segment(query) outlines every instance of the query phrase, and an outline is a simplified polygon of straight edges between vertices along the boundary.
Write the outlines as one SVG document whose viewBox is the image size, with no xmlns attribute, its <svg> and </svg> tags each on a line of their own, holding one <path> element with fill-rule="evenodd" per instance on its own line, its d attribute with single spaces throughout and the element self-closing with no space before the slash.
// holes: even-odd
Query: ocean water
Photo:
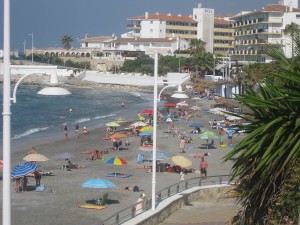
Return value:
<svg viewBox="0 0 300 225">
<path fill-rule="evenodd" d="M 75 127 L 78 122 L 80 129 L 86 126 L 91 129 L 94 129 L 105 125 L 105 123 L 113 121 L 117 118 L 123 117 L 129 120 L 133 120 L 137 118 L 137 114 L 146 109 L 153 107 L 153 94 L 127 91 L 101 90 L 86 88 L 68 88 L 72 94 L 68 96 L 44 96 L 35 94 L 42 88 L 39 86 L 20 86 L 17 92 L 17 103 L 12 103 L 11 108 L 12 113 L 11 118 L 11 129 L 12 151 L 17 151 L 20 145 L 28 147 L 32 146 L 36 144 L 49 142 L 63 139 L 63 126 L 67 124 L 69 136 L 75 136 Z M 1 86 L 0 91 L 1 104 L 3 100 L 3 90 Z M 2 128 L 0 131 L 1 149 L 2 152 Z M 123 101 L 125 105 L 123 110 L 121 106 Z M 1 128 L 3 123 L 1 118 Z"/>
</svg>

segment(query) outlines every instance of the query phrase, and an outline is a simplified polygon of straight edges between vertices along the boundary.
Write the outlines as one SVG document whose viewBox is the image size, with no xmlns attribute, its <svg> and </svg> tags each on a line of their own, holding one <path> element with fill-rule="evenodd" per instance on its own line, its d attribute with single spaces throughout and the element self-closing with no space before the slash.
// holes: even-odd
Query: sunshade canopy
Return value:
<svg viewBox="0 0 300 225">
<path fill-rule="evenodd" d="M 15 178 L 17 178 L 25 176 L 30 173 L 31 173 L 37 169 L 38 165 L 34 163 L 28 162 L 24 162 L 26 163 L 22 163 L 13 168 L 12 173 L 11 171 L 11 176 Z"/>
<path fill-rule="evenodd" d="M 112 127 L 118 127 L 121 125 L 119 124 L 118 123 L 113 121 L 113 122 L 106 123 L 105 126 Z"/>
<path fill-rule="evenodd" d="M 192 161 L 189 159 L 183 156 L 173 156 L 171 159 L 175 164 L 180 166 L 181 167 L 185 168 L 190 166 L 192 165 Z"/>
<path fill-rule="evenodd" d="M 111 181 L 104 179 L 91 179 L 89 180 L 88 180 L 81 184 L 82 187 L 89 188 L 95 188 L 99 189 L 110 188 L 116 188 L 116 185 L 111 182 Z"/>
<path fill-rule="evenodd" d="M 27 155 L 27 156 L 23 158 L 23 160 L 28 161 L 36 161 L 36 162 L 40 161 L 40 162 L 44 161 L 48 161 L 49 159 L 45 156 L 41 154 L 31 154 Z"/>
</svg>

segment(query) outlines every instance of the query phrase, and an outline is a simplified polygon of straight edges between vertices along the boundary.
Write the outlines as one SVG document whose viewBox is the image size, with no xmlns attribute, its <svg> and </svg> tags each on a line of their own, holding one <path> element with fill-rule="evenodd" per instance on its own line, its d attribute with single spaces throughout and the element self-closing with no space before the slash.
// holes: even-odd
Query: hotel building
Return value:
<svg viewBox="0 0 300 225">
<path fill-rule="evenodd" d="M 271 58 L 264 53 L 268 44 L 274 45 L 282 48 L 287 57 L 291 57 L 291 38 L 285 35 L 284 32 L 285 27 L 293 22 L 300 25 L 300 10 L 298 7 L 298 0 L 283 0 L 275 4 L 268 5 L 260 10 L 252 11 L 243 11 L 232 17 L 232 27 L 234 30 L 234 50 L 231 55 L 231 59 L 245 62 L 249 61 L 264 62 L 270 62 Z"/>
</svg>

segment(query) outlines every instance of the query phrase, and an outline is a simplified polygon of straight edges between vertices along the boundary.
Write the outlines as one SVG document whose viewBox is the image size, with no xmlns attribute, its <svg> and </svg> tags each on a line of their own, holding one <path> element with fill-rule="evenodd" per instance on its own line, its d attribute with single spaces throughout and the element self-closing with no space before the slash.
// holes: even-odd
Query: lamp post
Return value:
<svg viewBox="0 0 300 225">
<path fill-rule="evenodd" d="M 152 210 L 155 210 L 156 206 L 156 196 L 155 192 L 156 188 L 156 160 L 157 140 L 157 102 L 160 101 L 160 98 L 162 91 L 168 87 L 172 87 L 176 85 L 173 84 L 165 87 L 160 91 L 159 95 L 157 94 L 158 90 L 158 53 L 156 52 L 154 56 L 154 90 L 153 111 L 153 144 L 152 165 L 152 193 L 151 197 L 152 203 L 151 202 Z M 188 98 L 188 97 L 182 90 L 182 88 L 179 84 L 178 90 L 170 97 L 177 98 Z M 163 83 L 167 83 L 169 82 L 165 82 Z"/>
<path fill-rule="evenodd" d="M 34 48 L 33 44 L 33 40 L 34 36 L 33 31 L 31 34 L 27 34 L 30 35 L 32 40 L 31 41 L 32 47 L 31 51 L 32 55 L 32 65 L 33 63 L 33 48 Z"/>
</svg>

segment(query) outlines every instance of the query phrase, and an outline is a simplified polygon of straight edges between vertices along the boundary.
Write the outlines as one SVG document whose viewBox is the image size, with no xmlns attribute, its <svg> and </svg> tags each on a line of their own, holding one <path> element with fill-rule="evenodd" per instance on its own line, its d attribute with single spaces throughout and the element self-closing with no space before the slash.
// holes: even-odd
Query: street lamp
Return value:
<svg viewBox="0 0 300 225">
<path fill-rule="evenodd" d="M 12 100 L 10 95 L 11 91 L 10 57 L 10 0 L 4 0 L 4 7 L 3 46 L 3 108 L 3 165 L 3 191 L 2 214 L 2 225 L 11 225 L 11 185 L 10 187 L 11 179 L 10 173 L 11 167 L 11 100 Z M 33 52 L 33 32 L 32 34 L 32 54 Z M 32 55 L 32 63 L 33 61 L 33 53 Z"/>
<path fill-rule="evenodd" d="M 31 51 L 32 55 L 32 65 L 33 63 L 33 47 L 34 49 L 33 44 L 33 40 L 34 36 L 33 31 L 31 34 L 27 34 L 30 35 L 32 40 L 31 41 L 32 47 Z"/>
<path fill-rule="evenodd" d="M 155 210 L 156 198 L 155 189 L 156 191 L 156 160 L 157 140 L 157 103 L 162 92 L 165 88 L 170 87 L 170 86 L 168 86 L 162 89 L 158 96 L 158 55 L 157 51 L 154 56 L 154 90 L 153 111 L 153 145 L 152 166 L 152 200 L 151 207 L 152 205 L 152 210 Z M 171 97 L 176 98 L 188 98 L 188 97 L 183 90 L 182 92 L 182 88 L 183 87 L 179 86 L 178 91 L 174 93 Z M 172 86 L 176 86 L 174 85 L 170 85 Z M 168 82 L 163 82 L 166 83 Z"/>
</svg>

